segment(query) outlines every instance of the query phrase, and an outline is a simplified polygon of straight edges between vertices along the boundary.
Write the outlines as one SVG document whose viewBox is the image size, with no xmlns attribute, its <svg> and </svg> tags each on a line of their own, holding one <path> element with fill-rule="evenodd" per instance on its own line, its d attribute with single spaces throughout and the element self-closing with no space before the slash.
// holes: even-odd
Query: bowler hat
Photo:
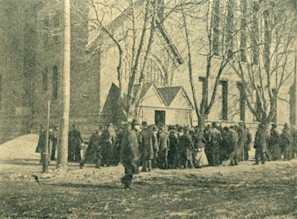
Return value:
<svg viewBox="0 0 297 219">
<path fill-rule="evenodd" d="M 140 125 L 139 121 L 137 119 L 133 119 L 132 121 L 132 125 Z"/>
<path fill-rule="evenodd" d="M 148 125 L 149 124 L 145 121 L 143 121 L 142 124 L 143 127 L 147 127 Z"/>
</svg>

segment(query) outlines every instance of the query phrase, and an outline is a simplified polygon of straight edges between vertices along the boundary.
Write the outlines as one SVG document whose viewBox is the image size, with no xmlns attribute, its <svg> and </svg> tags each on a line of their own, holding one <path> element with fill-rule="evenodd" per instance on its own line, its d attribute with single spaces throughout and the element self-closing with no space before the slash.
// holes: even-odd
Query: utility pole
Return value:
<svg viewBox="0 0 297 219">
<path fill-rule="evenodd" d="M 70 104 L 70 61 L 71 57 L 70 50 L 71 46 L 70 13 L 70 0 L 64 0 L 64 34 L 63 65 L 63 71 L 61 79 L 61 108 L 61 113 L 59 135 L 58 151 L 57 168 L 62 168 L 60 169 L 67 170 L 68 150 L 68 138 L 69 126 Z"/>
<path fill-rule="evenodd" d="M 42 172 L 44 173 L 48 172 L 49 156 L 49 130 L 50 116 L 51 100 L 51 96 L 49 95 L 47 95 L 47 117 L 46 132 L 46 136 L 45 147 L 43 153 L 43 168 Z"/>
<path fill-rule="evenodd" d="M 295 48 L 295 59 L 294 74 L 294 101 L 295 101 L 294 104 L 293 111 L 294 109 L 293 115 L 294 113 L 294 121 L 292 121 L 293 126 L 294 125 L 297 125 L 297 51 Z"/>
</svg>

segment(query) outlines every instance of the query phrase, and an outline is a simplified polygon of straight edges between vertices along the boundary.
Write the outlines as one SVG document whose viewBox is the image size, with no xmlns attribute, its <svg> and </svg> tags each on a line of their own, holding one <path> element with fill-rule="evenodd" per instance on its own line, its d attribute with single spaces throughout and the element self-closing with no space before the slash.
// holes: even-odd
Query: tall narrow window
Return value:
<svg viewBox="0 0 297 219">
<path fill-rule="evenodd" d="M 255 109 L 256 107 L 256 112 L 259 116 L 261 119 L 262 115 L 262 108 L 260 96 L 259 91 L 256 91 L 256 102 Z M 260 122 L 261 121 L 257 118 L 256 117 L 256 121 Z M 258 89 L 260 89 L 259 87 Z"/>
<path fill-rule="evenodd" d="M 277 94 L 277 90 L 276 89 L 272 89 L 273 97 L 274 95 L 275 106 L 274 113 L 275 111 L 274 117 L 272 121 L 275 123 L 277 122 L 277 101 L 278 103 L 277 98 L 278 100 Z"/>
<path fill-rule="evenodd" d="M 240 40 L 240 55 L 242 63 L 247 61 L 246 52 L 247 40 L 246 42 L 247 32 L 247 0 L 241 0 L 241 20 L 240 27 L 241 25 Z"/>
<path fill-rule="evenodd" d="M 58 43 L 59 39 L 59 30 L 60 22 L 59 18 L 60 20 L 59 14 L 57 14 L 53 17 L 54 33 L 53 39 L 55 43 Z"/>
<path fill-rule="evenodd" d="M 259 62 L 259 23 L 258 19 L 259 9 L 259 5 L 255 0 L 253 3 L 253 27 L 252 36 L 252 41 L 253 59 L 253 64 L 257 65 Z"/>
<path fill-rule="evenodd" d="M 47 13 L 43 19 L 43 45 L 46 46 L 48 45 L 49 41 L 49 33 L 48 35 L 49 27 L 49 16 Z"/>
<path fill-rule="evenodd" d="M 224 120 L 228 120 L 228 82 L 226 81 L 221 81 L 222 89 L 222 119 Z"/>
<path fill-rule="evenodd" d="M 219 43 L 220 33 L 220 0 L 214 0 L 213 5 L 213 39 L 213 46 L 212 44 L 213 50 L 213 54 L 215 55 L 219 55 L 219 49 L 220 41 Z"/>
<path fill-rule="evenodd" d="M 43 18 L 44 29 L 48 29 L 49 27 L 49 15 L 45 15 L 44 20 Z"/>
<path fill-rule="evenodd" d="M 239 102 L 240 106 L 239 104 L 240 110 L 240 119 L 241 121 L 245 121 L 246 117 L 245 119 L 245 105 L 246 107 L 245 103 L 246 99 L 245 101 L 245 94 L 243 88 L 244 90 L 242 83 L 238 82 L 240 83 L 237 83 L 237 86 L 239 90 L 239 98 L 240 98 Z"/>
<path fill-rule="evenodd" d="M 58 67 L 55 65 L 53 68 L 52 83 L 52 98 L 53 100 L 57 100 L 58 96 Z"/>
<path fill-rule="evenodd" d="M 234 18 L 235 4 L 234 0 L 228 0 L 227 5 L 227 21 L 226 26 L 227 24 L 226 30 L 225 45 L 226 51 L 227 49 L 227 54 L 228 58 L 231 58 L 233 55 L 233 37 L 235 29 L 234 26 Z"/>
<path fill-rule="evenodd" d="M 291 86 L 290 91 L 290 119 L 291 124 L 296 125 L 297 120 L 296 117 L 296 88 L 295 86 Z"/>
<path fill-rule="evenodd" d="M 267 72 L 270 72 L 270 53 L 271 39 L 271 35 L 269 21 L 269 11 L 267 10 L 263 12 L 264 20 L 264 65 Z"/>
<path fill-rule="evenodd" d="M 0 108 L 1 110 L 2 98 L 2 74 L 0 74 Z"/>
<path fill-rule="evenodd" d="M 206 78 L 204 77 L 199 77 L 199 80 L 202 84 L 202 89 L 201 93 L 202 92 L 201 96 L 202 96 L 201 100 L 201 104 L 202 104 L 202 100 L 204 96 L 206 100 L 204 103 L 204 110 L 206 110 L 208 105 L 208 96 L 207 87 Z M 200 106 L 202 107 L 202 105 Z"/>
<path fill-rule="evenodd" d="M 48 89 L 48 70 L 49 69 L 45 68 L 42 73 L 42 91 L 47 91 Z"/>
</svg>

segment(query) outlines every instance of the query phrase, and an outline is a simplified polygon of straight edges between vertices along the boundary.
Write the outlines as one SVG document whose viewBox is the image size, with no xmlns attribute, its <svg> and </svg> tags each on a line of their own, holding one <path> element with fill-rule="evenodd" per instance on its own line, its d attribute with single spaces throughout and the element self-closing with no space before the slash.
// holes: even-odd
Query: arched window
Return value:
<svg viewBox="0 0 297 219">
<path fill-rule="evenodd" d="M 57 100 L 58 96 L 58 67 L 55 65 L 53 68 L 52 83 L 52 100 Z"/>
<path fill-rule="evenodd" d="M 1 109 L 2 95 L 2 74 L 0 74 L 0 109 Z"/>
<path fill-rule="evenodd" d="M 47 91 L 48 89 L 48 68 L 45 68 L 42 73 L 42 91 Z"/>
<path fill-rule="evenodd" d="M 296 90 L 295 86 L 291 86 L 290 91 L 290 114 L 291 124 L 296 124 Z"/>
</svg>

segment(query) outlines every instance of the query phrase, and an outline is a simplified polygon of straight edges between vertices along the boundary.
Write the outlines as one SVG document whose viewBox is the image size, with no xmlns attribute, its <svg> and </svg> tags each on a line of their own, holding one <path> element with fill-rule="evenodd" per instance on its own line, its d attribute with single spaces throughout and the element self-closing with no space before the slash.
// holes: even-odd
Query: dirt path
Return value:
<svg viewBox="0 0 297 219">
<path fill-rule="evenodd" d="M 87 165 L 85 169 L 79 169 L 77 164 L 71 163 L 68 172 L 63 174 L 40 174 L 41 168 L 38 164 L 38 154 L 34 153 L 35 148 L 34 142 L 28 143 L 23 139 L 20 143 L 24 148 L 12 154 L 10 146 L 14 144 L 21 147 L 13 142 L 5 146 L 0 145 L 1 155 L 0 194 L 1 198 L 0 217 L 25 218 L 297 218 L 297 160 L 286 162 L 269 162 L 264 165 L 254 166 L 252 161 L 245 162 L 236 167 L 223 166 L 184 170 L 155 170 L 150 173 L 141 173 L 135 176 L 133 186 L 130 191 L 123 190 L 119 180 L 123 173 L 123 166 L 96 169 L 91 165 Z M 39 179 L 39 185 L 32 175 L 37 175 Z M 50 170 L 55 170 L 55 164 L 51 163 Z"/>
</svg>

